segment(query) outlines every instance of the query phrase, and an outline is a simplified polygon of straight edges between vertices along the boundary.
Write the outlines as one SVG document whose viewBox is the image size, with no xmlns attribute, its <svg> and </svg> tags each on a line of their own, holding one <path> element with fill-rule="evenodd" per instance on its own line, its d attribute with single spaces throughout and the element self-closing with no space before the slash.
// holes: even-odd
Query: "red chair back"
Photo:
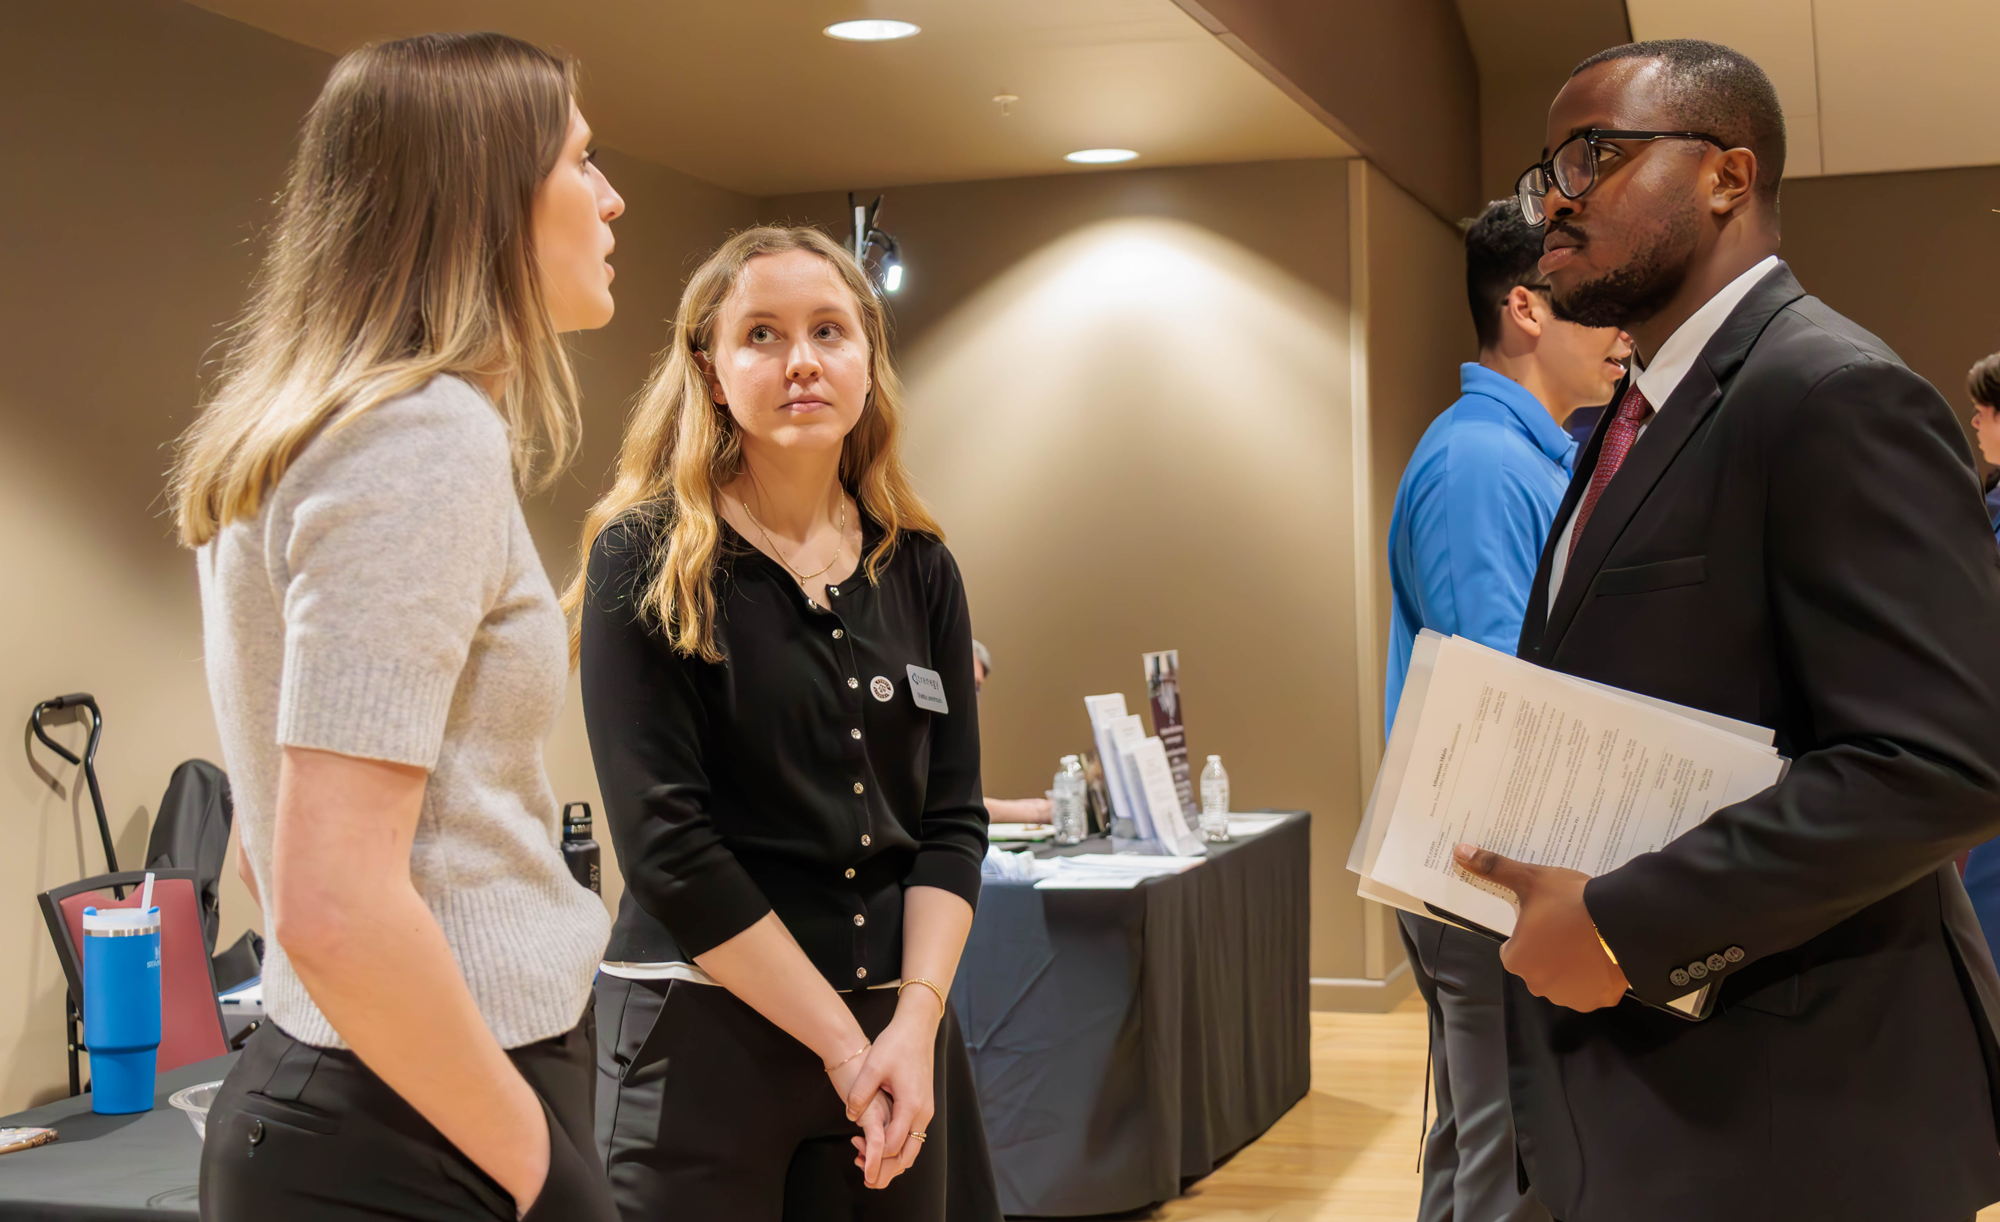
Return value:
<svg viewBox="0 0 2000 1222">
<path fill-rule="evenodd" d="M 202 925 L 202 912 L 192 876 L 157 877 L 152 899 L 161 914 L 162 1038 L 157 1057 L 157 1071 L 163 1073 L 190 1063 L 224 1055 L 229 1051 L 217 1001 Z M 74 959 L 74 971 L 68 973 L 73 983 L 82 981 L 81 956 L 85 942 L 82 924 L 84 908 L 113 909 L 137 908 L 142 890 L 128 880 L 143 879 L 143 874 L 122 874 L 85 880 L 71 888 L 48 893 L 61 914 L 71 944 L 62 951 Z M 127 896 L 121 900 L 112 895 L 113 878 L 126 885 Z M 82 1006 L 81 989 L 77 989 L 78 1008 Z"/>
</svg>

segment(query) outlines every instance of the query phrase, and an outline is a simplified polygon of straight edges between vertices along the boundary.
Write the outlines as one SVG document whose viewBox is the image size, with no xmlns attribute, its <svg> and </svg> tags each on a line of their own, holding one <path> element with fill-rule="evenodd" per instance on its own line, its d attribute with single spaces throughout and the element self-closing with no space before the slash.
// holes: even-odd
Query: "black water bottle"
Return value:
<svg viewBox="0 0 2000 1222">
<path fill-rule="evenodd" d="M 578 883 L 601 896 L 600 848 L 592 836 L 592 812 L 588 802 L 570 802 L 563 807 L 563 835 L 561 847 L 565 862 Z"/>
</svg>

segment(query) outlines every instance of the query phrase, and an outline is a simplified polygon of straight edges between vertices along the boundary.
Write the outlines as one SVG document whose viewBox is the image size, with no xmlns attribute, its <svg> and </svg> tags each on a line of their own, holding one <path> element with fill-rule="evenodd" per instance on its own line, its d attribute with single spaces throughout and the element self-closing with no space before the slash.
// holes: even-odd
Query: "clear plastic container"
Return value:
<svg viewBox="0 0 2000 1222">
<path fill-rule="evenodd" d="M 1200 829 L 1204 840 L 1211 842 L 1226 842 L 1230 839 L 1229 826 L 1230 781 L 1219 755 L 1209 755 L 1200 777 L 1200 794 L 1201 798 Z"/>
<path fill-rule="evenodd" d="M 223 1083 L 219 1080 L 189 1087 L 175 1093 L 169 1099 L 170 1105 L 184 1113 L 194 1127 L 199 1140 L 205 1140 L 206 1117 Z"/>
<path fill-rule="evenodd" d="M 1085 774 L 1079 755 L 1067 755 L 1061 758 L 1059 769 L 1055 775 L 1052 793 L 1052 818 L 1055 842 L 1062 845 L 1075 845 L 1085 840 L 1088 830 Z"/>
</svg>

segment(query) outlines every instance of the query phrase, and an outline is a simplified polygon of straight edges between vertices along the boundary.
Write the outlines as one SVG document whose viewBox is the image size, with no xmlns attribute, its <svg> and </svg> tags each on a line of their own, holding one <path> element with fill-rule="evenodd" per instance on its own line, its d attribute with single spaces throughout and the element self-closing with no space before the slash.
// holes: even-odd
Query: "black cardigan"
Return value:
<svg viewBox="0 0 2000 1222">
<path fill-rule="evenodd" d="M 584 709 L 606 817 L 626 886 L 605 958 L 625 962 L 688 962 L 775 911 L 829 983 L 842 990 L 899 977 L 904 887 L 933 885 L 976 903 L 986 842 L 969 619 L 960 572 L 942 543 L 906 532 L 874 585 L 861 569 L 828 591 L 831 608 L 815 608 L 788 574 L 725 524 L 716 575 L 716 638 L 727 660 L 713 664 L 678 654 L 655 623 L 637 615 L 639 583 L 651 577 L 659 511 L 630 514 L 601 533 L 588 558 L 588 596 L 581 617 L 581 675 Z M 937 672 L 949 712 L 927 711 L 912 699 L 909 665 Z M 883 532 L 863 515 L 865 555 L 878 548 Z"/>
</svg>

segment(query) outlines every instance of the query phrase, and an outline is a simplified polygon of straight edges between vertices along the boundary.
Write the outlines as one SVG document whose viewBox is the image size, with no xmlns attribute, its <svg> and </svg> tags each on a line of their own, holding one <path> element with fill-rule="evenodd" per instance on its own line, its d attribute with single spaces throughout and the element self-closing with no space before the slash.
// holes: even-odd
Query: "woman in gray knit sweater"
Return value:
<svg viewBox="0 0 2000 1222">
<path fill-rule="evenodd" d="M 516 485 L 560 466 L 577 440 L 576 388 L 558 333 L 601 326 L 611 318 L 611 223 L 624 205 L 594 165 L 569 63 L 524 42 L 489 34 L 414 38 L 367 47 L 340 60 L 306 121 L 262 274 L 216 393 L 184 440 L 173 489 L 182 541 L 198 549 L 208 680 L 236 799 L 248 878 L 268 917 L 267 1024 L 253 1038 L 210 1112 L 199 1191 L 205 1220 L 615 1218 L 593 1150 L 587 1002 L 608 919 L 597 898 L 571 881 L 556 850 L 557 809 L 541 759 L 568 677 L 564 620 L 523 520 Z"/>
</svg>

